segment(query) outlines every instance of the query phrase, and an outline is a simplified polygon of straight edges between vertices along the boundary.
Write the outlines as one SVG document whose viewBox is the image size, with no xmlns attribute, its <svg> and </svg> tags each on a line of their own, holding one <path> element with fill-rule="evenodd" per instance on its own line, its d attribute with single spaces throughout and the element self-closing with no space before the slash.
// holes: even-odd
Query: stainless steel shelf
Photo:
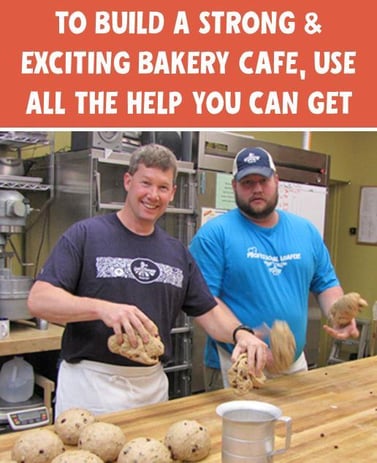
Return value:
<svg viewBox="0 0 377 463">
<path fill-rule="evenodd" d="M 17 131 L 10 131 L 6 132 L 0 132 L 0 144 L 7 145 L 11 147 L 18 148 L 22 148 L 26 146 L 35 145 L 48 145 L 50 142 L 48 132 L 39 132 Z"/>
<path fill-rule="evenodd" d="M 51 186 L 47 184 L 43 184 L 35 181 L 35 179 L 29 179 L 26 178 L 14 180 L 10 179 L 0 179 L 0 188 L 13 189 L 22 190 L 43 191 L 47 191 L 51 189 Z"/>
<path fill-rule="evenodd" d="M 110 150 L 92 149 L 90 153 L 92 158 L 98 160 L 98 162 L 116 165 L 121 165 L 128 166 L 131 155 L 131 152 L 114 152 Z M 194 168 L 194 164 L 192 162 L 177 160 L 178 173 L 194 174 L 196 172 Z"/>
<path fill-rule="evenodd" d="M 109 203 L 99 203 L 98 208 L 104 210 L 120 210 L 124 206 L 124 202 L 111 202 Z M 168 207 L 166 211 L 166 213 L 171 214 L 181 214 L 190 215 L 195 213 L 194 209 L 180 208 Z"/>
</svg>

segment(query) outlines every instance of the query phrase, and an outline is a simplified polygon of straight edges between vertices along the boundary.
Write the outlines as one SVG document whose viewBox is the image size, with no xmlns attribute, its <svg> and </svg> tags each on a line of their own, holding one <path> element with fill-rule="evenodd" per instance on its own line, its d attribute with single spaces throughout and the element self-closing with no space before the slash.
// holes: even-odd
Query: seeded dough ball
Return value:
<svg viewBox="0 0 377 463">
<path fill-rule="evenodd" d="M 93 423 L 96 419 L 94 415 L 89 411 L 85 409 L 77 408 L 72 408 L 62 412 L 56 419 L 54 425 L 55 431 L 65 444 L 70 445 L 77 445 L 80 433 L 84 426 L 88 424 Z"/>
<path fill-rule="evenodd" d="M 81 449 L 90 451 L 100 457 L 104 462 L 108 463 L 116 460 L 122 448 L 126 442 L 126 437 L 122 430 L 119 426 L 109 423 L 100 421 L 89 424 L 83 428 L 80 434 L 78 442 L 78 448 Z"/>
<path fill-rule="evenodd" d="M 245 394 L 254 388 L 258 388 L 263 387 L 264 383 L 266 379 L 262 371 L 259 376 L 251 375 L 248 370 L 248 363 L 247 354 L 245 353 L 240 355 L 235 363 L 231 367 L 228 371 L 228 379 L 230 385 L 233 389 L 236 394 L 241 395 Z"/>
<path fill-rule="evenodd" d="M 17 439 L 12 449 L 12 459 L 16 460 L 17 463 L 50 463 L 53 458 L 65 451 L 64 443 L 57 434 L 50 430 L 43 428 L 32 430 L 24 431 Z"/>
<path fill-rule="evenodd" d="M 119 345 L 116 339 L 116 335 L 113 335 L 108 338 L 108 347 L 111 352 L 121 355 L 136 362 L 148 365 L 154 365 L 158 363 L 161 355 L 164 353 L 164 345 L 161 340 L 159 335 L 154 337 L 147 331 L 148 342 L 144 343 L 140 335 L 136 332 L 137 346 L 133 347 L 130 343 L 128 335 L 123 332 L 123 341 L 121 345 Z"/>
<path fill-rule="evenodd" d="M 166 434 L 164 442 L 166 446 L 170 451 L 174 460 L 181 460 L 190 462 L 202 460 L 208 456 L 211 446 L 211 442 L 209 433 L 206 427 L 205 427 L 195 420 L 182 420 L 171 425 Z"/>
<path fill-rule="evenodd" d="M 83 450 L 69 450 L 59 455 L 53 459 L 51 463 L 104 463 L 102 459 L 96 455 L 86 450 Z"/>
<path fill-rule="evenodd" d="M 117 463 L 174 463 L 170 452 L 166 446 L 159 440 L 152 438 L 139 437 L 132 440 L 125 444 L 119 454 Z"/>
</svg>

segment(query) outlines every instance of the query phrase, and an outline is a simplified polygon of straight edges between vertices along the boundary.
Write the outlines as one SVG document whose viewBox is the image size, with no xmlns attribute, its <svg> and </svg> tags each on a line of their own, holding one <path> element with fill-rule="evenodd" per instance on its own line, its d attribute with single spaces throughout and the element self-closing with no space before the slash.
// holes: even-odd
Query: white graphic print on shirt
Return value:
<svg viewBox="0 0 377 463">
<path fill-rule="evenodd" d="M 247 258 L 254 259 L 262 259 L 269 270 L 274 276 L 278 276 L 282 272 L 284 267 L 288 264 L 288 261 L 295 260 L 301 260 L 301 253 L 293 253 L 281 256 L 275 256 L 269 255 L 259 252 L 256 247 L 250 247 L 247 251 Z"/>
<path fill-rule="evenodd" d="M 134 279 L 143 284 L 148 284 L 154 282 L 159 282 L 169 284 L 181 288 L 183 281 L 183 273 L 181 269 L 153 261 L 149 259 L 141 258 L 132 259 L 128 258 L 102 257 L 97 257 L 96 260 L 97 278 L 125 278 Z"/>
</svg>

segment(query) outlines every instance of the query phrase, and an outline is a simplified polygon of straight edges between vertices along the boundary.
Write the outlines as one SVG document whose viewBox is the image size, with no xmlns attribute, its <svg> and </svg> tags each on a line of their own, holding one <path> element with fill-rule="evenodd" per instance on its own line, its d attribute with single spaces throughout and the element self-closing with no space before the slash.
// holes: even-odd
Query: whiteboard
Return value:
<svg viewBox="0 0 377 463">
<path fill-rule="evenodd" d="M 358 242 L 361 243 L 372 244 L 377 245 L 377 187 L 369 187 L 365 186 L 361 187 L 360 200 L 359 213 L 358 236 Z"/>
<path fill-rule="evenodd" d="M 309 220 L 315 225 L 322 237 L 324 236 L 326 206 L 327 194 L 327 187 L 314 185 L 309 185 L 279 180 L 279 199 L 277 207 L 282 210 L 288 211 L 303 217 Z M 201 224 L 214 217 L 236 207 L 232 186 L 232 174 L 215 173 L 216 185 L 215 198 L 208 201 L 207 207 L 202 207 Z M 214 173 L 208 173 L 205 175 L 210 175 Z"/>
<path fill-rule="evenodd" d="M 316 227 L 323 238 L 324 235 L 325 219 L 327 192 L 327 188 L 322 186 L 308 185 L 282 181 L 279 181 L 279 199 L 277 207 L 283 210 L 288 211 L 303 217 L 311 221 Z"/>
</svg>

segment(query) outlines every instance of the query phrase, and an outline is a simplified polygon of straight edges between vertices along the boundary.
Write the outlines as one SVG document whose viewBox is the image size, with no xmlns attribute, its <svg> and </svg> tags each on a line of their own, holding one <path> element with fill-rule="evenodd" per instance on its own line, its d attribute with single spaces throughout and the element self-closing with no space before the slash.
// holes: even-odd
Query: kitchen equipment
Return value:
<svg viewBox="0 0 377 463">
<path fill-rule="evenodd" d="M 35 427 L 38 427 L 49 424 L 50 420 L 49 413 L 47 407 L 43 406 L 39 406 L 39 407 L 28 409 L 17 410 L 7 413 L 7 418 L 12 430 L 16 431 L 28 429 Z"/>
<path fill-rule="evenodd" d="M 43 402 L 43 399 L 36 394 L 34 394 L 31 398 L 26 401 L 17 403 L 10 403 L 0 398 L 0 434 L 4 434 L 18 430 L 17 423 L 21 426 L 28 424 L 30 428 L 42 426 L 45 422 L 45 418 L 44 409 L 46 408 Z M 29 416 L 26 413 L 31 412 Z"/>
<path fill-rule="evenodd" d="M 31 210 L 28 200 L 20 193 L 14 190 L 0 190 L 0 316 L 8 318 L 9 320 L 28 319 L 32 318 L 27 307 L 27 299 L 29 291 L 33 281 L 31 277 L 13 275 L 10 266 L 10 261 L 15 253 L 7 250 L 7 245 L 10 241 L 11 234 L 21 233 L 25 225 L 27 217 Z"/>
<path fill-rule="evenodd" d="M 217 414 L 221 416 L 223 420 L 222 425 L 222 463 L 265 463 L 272 462 L 274 455 L 285 452 L 290 447 L 291 433 L 291 417 L 283 416 L 280 408 L 266 402 L 243 400 L 239 401 L 232 401 L 221 404 L 216 409 Z M 285 423 L 286 432 L 285 439 L 285 448 L 274 450 L 275 428 L 275 424 L 278 420 Z"/>
<path fill-rule="evenodd" d="M 369 337 L 371 321 L 367 319 L 356 319 L 356 326 L 360 333 L 359 338 L 351 338 L 343 340 L 337 339 L 333 339 L 332 345 L 327 362 L 329 365 L 339 363 L 350 360 L 366 357 L 370 351 L 369 342 L 370 338 Z"/>
<path fill-rule="evenodd" d="M 13 403 L 26 401 L 32 397 L 34 390 L 34 370 L 32 365 L 19 356 L 15 356 L 14 358 L 4 363 L 1 368 L 0 373 L 0 397 L 5 401 Z"/>
<path fill-rule="evenodd" d="M 13 176 L 23 176 L 25 172 L 24 169 L 24 165 L 23 160 L 19 158 L 5 157 L 0 157 L 0 175 Z"/>
<path fill-rule="evenodd" d="M 0 320 L 0 340 L 3 339 L 5 339 L 9 337 L 10 326 L 9 319 L 5 317 L 1 317 Z"/>
</svg>

